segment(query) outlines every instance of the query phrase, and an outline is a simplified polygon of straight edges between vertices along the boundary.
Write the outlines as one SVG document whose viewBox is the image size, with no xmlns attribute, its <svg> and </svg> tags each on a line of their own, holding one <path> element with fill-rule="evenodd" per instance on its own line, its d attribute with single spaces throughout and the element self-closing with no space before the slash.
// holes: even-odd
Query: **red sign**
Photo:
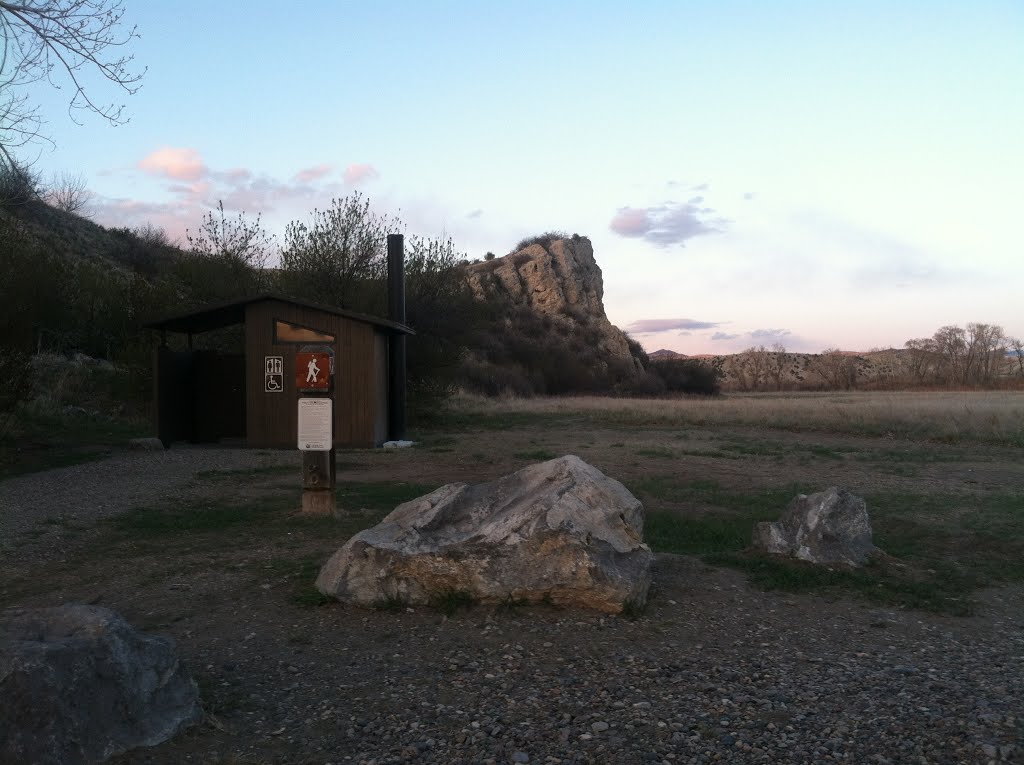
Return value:
<svg viewBox="0 0 1024 765">
<path fill-rule="evenodd" d="M 329 390 L 330 370 L 330 354 L 321 352 L 310 353 L 306 352 L 296 352 L 296 389 L 302 391 L 325 391 Z"/>
</svg>

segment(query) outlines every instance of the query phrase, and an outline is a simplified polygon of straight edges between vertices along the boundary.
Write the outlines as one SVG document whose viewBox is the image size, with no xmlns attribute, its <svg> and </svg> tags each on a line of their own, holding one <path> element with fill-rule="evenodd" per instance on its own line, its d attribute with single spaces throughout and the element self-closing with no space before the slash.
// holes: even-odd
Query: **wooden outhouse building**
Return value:
<svg viewBox="0 0 1024 765">
<path fill-rule="evenodd" d="M 372 447 L 396 436 L 395 423 L 404 431 L 404 338 L 413 332 L 402 323 L 268 293 L 151 322 L 145 326 L 161 333 L 163 341 L 156 353 L 154 393 L 157 436 L 167 444 L 176 441 L 208 442 L 241 438 L 248 447 L 296 448 L 297 402 L 295 355 L 304 346 L 329 346 L 334 352 L 334 446 L 339 447 Z M 193 336 L 233 325 L 244 326 L 244 352 L 236 353 L 193 349 Z M 172 350 L 166 345 L 167 332 L 188 335 L 187 350 Z M 401 380 L 395 378 L 394 345 L 401 344 Z M 401 387 L 401 397 L 393 396 L 395 387 Z"/>
</svg>

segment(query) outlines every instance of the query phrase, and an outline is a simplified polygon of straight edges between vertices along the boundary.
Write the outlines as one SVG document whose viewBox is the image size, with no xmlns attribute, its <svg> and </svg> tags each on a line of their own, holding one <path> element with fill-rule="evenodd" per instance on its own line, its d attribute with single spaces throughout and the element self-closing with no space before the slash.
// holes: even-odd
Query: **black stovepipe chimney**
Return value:
<svg viewBox="0 0 1024 765">
<path fill-rule="evenodd" d="M 388 383 L 389 399 L 388 440 L 404 440 L 406 433 L 406 335 L 397 332 L 389 338 L 388 351 Z M 388 234 L 387 239 L 388 271 L 388 318 L 392 321 L 404 325 L 406 321 L 404 265 L 404 237 L 400 234 Z"/>
</svg>

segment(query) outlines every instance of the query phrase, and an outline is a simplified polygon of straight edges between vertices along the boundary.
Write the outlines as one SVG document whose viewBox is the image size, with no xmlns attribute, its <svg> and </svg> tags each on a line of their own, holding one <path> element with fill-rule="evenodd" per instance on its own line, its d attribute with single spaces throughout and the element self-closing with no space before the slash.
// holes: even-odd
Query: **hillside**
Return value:
<svg viewBox="0 0 1024 765">
<path fill-rule="evenodd" d="M 723 391 L 811 390 L 860 388 L 867 389 L 892 389 L 936 384 L 932 376 L 939 361 L 932 354 L 928 355 L 909 349 L 886 349 L 863 352 L 833 351 L 817 354 L 750 349 L 736 354 L 691 356 L 666 349 L 661 349 L 648 355 L 653 362 L 690 359 L 704 361 L 720 370 Z M 995 383 L 1011 383 L 1022 376 L 1015 356 L 1007 355 L 997 366 Z"/>
</svg>

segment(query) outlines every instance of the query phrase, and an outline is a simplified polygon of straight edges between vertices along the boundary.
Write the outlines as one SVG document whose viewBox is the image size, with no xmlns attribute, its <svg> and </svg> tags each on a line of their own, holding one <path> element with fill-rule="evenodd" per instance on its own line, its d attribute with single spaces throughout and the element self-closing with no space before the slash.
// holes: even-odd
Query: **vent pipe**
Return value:
<svg viewBox="0 0 1024 765">
<path fill-rule="evenodd" d="M 389 338 L 388 349 L 388 440 L 404 440 L 406 435 L 406 335 L 396 332 Z M 387 240 L 388 284 L 388 308 L 390 320 L 404 325 L 406 320 L 404 263 L 404 237 L 400 234 L 388 234 Z"/>
</svg>

